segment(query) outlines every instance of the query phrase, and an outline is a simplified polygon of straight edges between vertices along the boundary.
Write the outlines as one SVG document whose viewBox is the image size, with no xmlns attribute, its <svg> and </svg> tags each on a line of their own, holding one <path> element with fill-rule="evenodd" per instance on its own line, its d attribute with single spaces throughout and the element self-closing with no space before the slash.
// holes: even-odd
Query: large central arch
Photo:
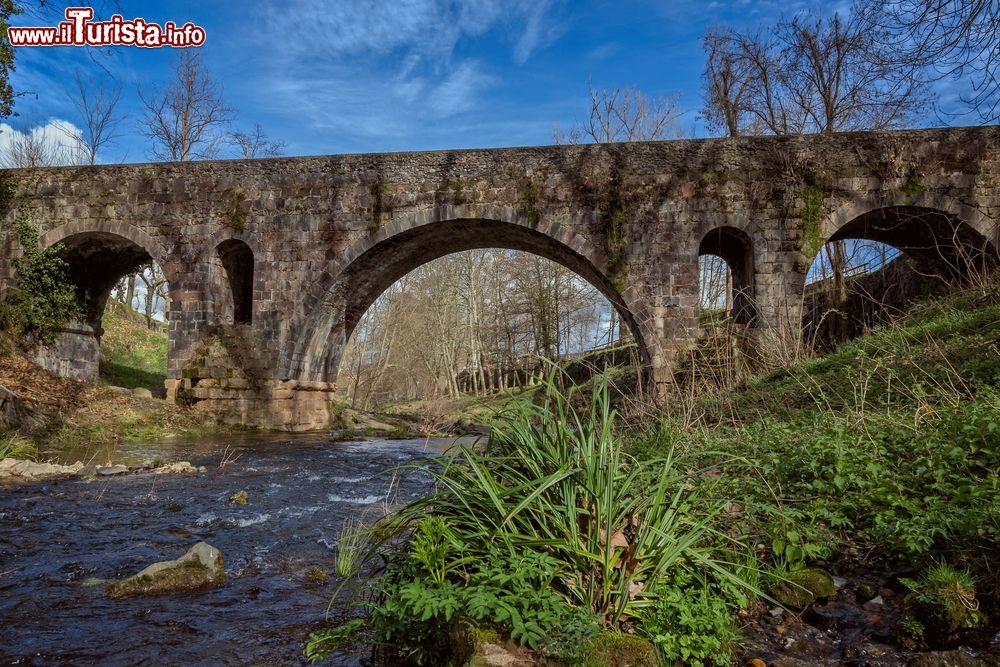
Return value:
<svg viewBox="0 0 1000 667">
<path fill-rule="evenodd" d="M 460 217 L 411 227 L 394 233 L 390 230 L 372 239 L 365 239 L 347 252 L 326 275 L 331 277 L 318 289 L 304 327 L 297 337 L 293 354 L 285 358 L 284 377 L 307 381 L 335 382 L 343 349 L 363 314 L 385 290 L 402 277 L 422 265 L 451 253 L 476 249 L 499 248 L 528 252 L 549 259 L 573 271 L 600 291 L 617 310 L 638 344 L 642 363 L 648 367 L 650 358 L 638 320 L 610 279 L 584 254 L 588 249 L 583 239 L 570 240 L 578 249 L 558 239 L 558 234 L 545 233 L 521 224 L 489 218 Z"/>
</svg>

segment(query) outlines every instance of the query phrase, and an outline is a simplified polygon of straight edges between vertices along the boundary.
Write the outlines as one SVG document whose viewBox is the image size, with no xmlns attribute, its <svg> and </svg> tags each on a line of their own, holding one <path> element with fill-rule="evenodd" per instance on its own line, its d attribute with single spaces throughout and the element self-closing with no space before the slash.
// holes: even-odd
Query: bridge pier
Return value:
<svg viewBox="0 0 1000 667">
<path fill-rule="evenodd" d="M 241 344 L 246 343 L 247 337 L 215 334 L 208 337 L 197 349 L 193 357 L 182 371 L 182 377 L 165 380 L 167 400 L 186 404 L 198 412 L 227 423 L 259 428 L 297 432 L 329 427 L 333 418 L 331 407 L 335 397 L 336 385 L 332 383 L 274 379 L 266 376 Z"/>
</svg>

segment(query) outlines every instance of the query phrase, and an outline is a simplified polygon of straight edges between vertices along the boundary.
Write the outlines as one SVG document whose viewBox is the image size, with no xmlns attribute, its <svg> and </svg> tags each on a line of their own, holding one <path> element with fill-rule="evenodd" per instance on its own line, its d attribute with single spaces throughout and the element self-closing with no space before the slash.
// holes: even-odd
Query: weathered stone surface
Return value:
<svg viewBox="0 0 1000 667">
<path fill-rule="evenodd" d="M 944 271 L 961 270 L 964 252 L 997 251 L 1000 210 L 1000 126 L 931 130 L 531 148 L 7 170 L 15 195 L 0 216 L 0 293 L 13 284 L 16 245 L 11 220 L 23 206 L 41 230 L 41 246 L 63 242 L 72 273 L 82 290 L 94 295 L 77 341 L 46 352 L 49 366 L 64 374 L 84 372 L 73 363 L 95 364 L 105 296 L 119 276 L 154 258 L 170 283 L 168 396 L 229 422 L 301 430 L 327 426 L 341 352 L 364 311 L 382 291 L 413 268 L 449 253 L 486 246 L 530 251 L 563 264 L 593 284 L 615 305 L 638 342 L 641 360 L 659 391 L 669 389 L 675 357 L 690 347 L 698 333 L 698 256 L 711 253 L 725 258 L 733 273 L 735 319 L 749 326 L 760 346 L 785 346 L 798 324 L 806 270 L 820 244 L 829 239 L 864 237 L 890 243 Z"/>
<path fill-rule="evenodd" d="M 13 392 L 0 385 L 0 428 L 9 428 L 18 426 L 27 415 L 28 410 L 19 396 Z"/>
<path fill-rule="evenodd" d="M 192 465 L 189 461 L 181 461 L 173 463 L 166 464 L 153 469 L 149 472 L 153 474 L 185 474 L 205 472 L 206 468 Z"/>
<path fill-rule="evenodd" d="M 204 542 L 200 542 L 192 547 L 188 552 L 176 560 L 154 563 L 135 575 L 109 584 L 107 590 L 111 597 L 118 598 L 136 595 L 155 594 L 212 587 L 223 584 L 225 579 L 221 551 Z"/>
<path fill-rule="evenodd" d="M 141 387 L 137 387 L 132 390 L 132 395 L 137 398 L 144 399 L 152 399 L 153 395 L 151 391 L 147 388 Z"/>
<path fill-rule="evenodd" d="M 112 476 L 124 474 L 130 471 L 126 465 L 117 464 L 119 465 L 104 466 L 100 466 L 96 468 L 95 474 L 101 476 Z"/>
<path fill-rule="evenodd" d="M 807 568 L 784 574 L 784 580 L 780 581 L 772 587 L 771 593 L 778 602 L 787 607 L 794 609 L 804 609 L 818 599 L 832 596 L 836 591 L 832 576 L 821 568 Z"/>
<path fill-rule="evenodd" d="M 75 475 L 85 466 L 81 461 L 71 465 L 65 465 L 46 463 L 40 463 L 10 458 L 0 459 L 0 479 L 5 477 L 29 479 L 65 475 Z"/>
</svg>

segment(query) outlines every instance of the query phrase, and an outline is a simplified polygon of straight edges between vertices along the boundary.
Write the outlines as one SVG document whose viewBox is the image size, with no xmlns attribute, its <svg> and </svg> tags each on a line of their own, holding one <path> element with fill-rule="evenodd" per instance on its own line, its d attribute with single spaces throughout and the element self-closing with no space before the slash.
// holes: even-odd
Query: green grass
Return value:
<svg viewBox="0 0 1000 667">
<path fill-rule="evenodd" d="M 790 417 L 805 411 L 851 409 L 882 410 L 925 403 L 930 407 L 959 397 L 971 398 L 983 387 L 1000 386 L 1000 287 L 984 293 L 977 291 L 918 304 L 900 320 L 840 346 L 831 354 L 773 370 L 731 390 L 708 395 L 699 400 L 694 411 L 709 423 L 745 423 L 762 417 Z"/>
<path fill-rule="evenodd" d="M 162 395 L 166 378 L 168 338 L 166 332 L 151 330 L 140 321 L 141 315 L 132 310 L 133 319 L 123 315 L 125 307 L 110 302 L 101 321 L 105 331 L 101 343 L 100 378 L 108 384 L 130 388 L 143 387 Z"/>
<path fill-rule="evenodd" d="M 811 359 L 752 378 L 745 386 L 700 397 L 694 405 L 695 416 L 676 414 L 656 419 L 653 425 L 627 434 L 630 451 L 640 458 L 656 457 L 670 447 L 687 466 L 713 469 L 718 479 L 715 492 L 738 503 L 741 510 L 733 515 L 734 527 L 748 539 L 767 546 L 767 560 L 780 571 L 830 559 L 840 546 L 850 543 L 892 563 L 907 567 L 929 567 L 940 559 L 977 575 L 994 610 L 1000 603 L 1000 586 L 992 563 L 1000 538 L 1000 288 L 936 299 L 916 306 L 900 321 L 845 344 L 827 356 Z"/>
<path fill-rule="evenodd" d="M 33 460 L 37 454 L 37 450 L 35 446 L 31 441 L 16 433 L 12 432 L 4 432 L 0 431 L 0 459 L 8 458 L 25 459 Z"/>
</svg>

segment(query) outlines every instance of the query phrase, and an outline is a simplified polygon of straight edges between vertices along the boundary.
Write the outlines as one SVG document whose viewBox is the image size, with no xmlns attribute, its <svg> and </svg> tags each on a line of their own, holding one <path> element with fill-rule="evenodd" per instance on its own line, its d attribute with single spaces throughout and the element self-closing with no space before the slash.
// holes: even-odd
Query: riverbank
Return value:
<svg viewBox="0 0 1000 667">
<path fill-rule="evenodd" d="M 445 664 L 455 656 L 454 618 L 467 618 L 496 639 L 533 648 L 535 664 L 581 664 L 575 648 L 588 645 L 601 627 L 651 642 L 663 664 L 731 665 L 1000 665 L 1000 585 L 995 566 L 1000 524 L 1000 289 L 975 290 L 919 304 L 900 319 L 823 355 L 749 376 L 739 383 L 680 396 L 665 409 L 620 400 L 621 420 L 611 413 L 614 392 L 600 382 L 570 390 L 552 386 L 498 420 L 489 450 L 467 449 L 441 460 L 436 494 L 403 509 L 399 521 L 360 528 L 387 567 L 373 584 L 380 599 L 364 625 L 336 627 L 311 639 L 312 656 L 351 640 L 375 645 L 381 657 L 418 656 L 427 664 Z"/>
</svg>

